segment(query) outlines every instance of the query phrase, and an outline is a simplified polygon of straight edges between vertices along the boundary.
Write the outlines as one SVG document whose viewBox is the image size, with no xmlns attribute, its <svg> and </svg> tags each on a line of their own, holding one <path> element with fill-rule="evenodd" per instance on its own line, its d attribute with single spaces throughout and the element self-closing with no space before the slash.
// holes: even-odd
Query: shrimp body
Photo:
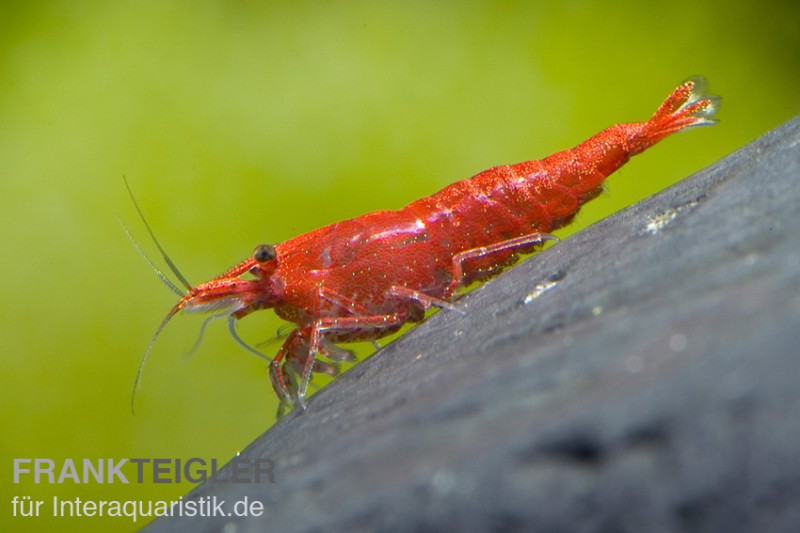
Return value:
<svg viewBox="0 0 800 533">
<path fill-rule="evenodd" d="M 339 342 L 377 339 L 400 329 L 405 323 L 420 321 L 430 306 L 450 308 L 457 289 L 495 275 L 546 240 L 555 239 L 547 233 L 569 223 L 583 204 L 598 195 L 606 178 L 630 159 L 670 134 L 694 126 L 709 125 L 718 106 L 718 97 L 703 94 L 703 80 L 695 77 L 677 87 L 648 121 L 613 125 L 575 147 L 538 160 L 491 168 L 396 210 L 378 211 L 323 227 L 273 246 L 261 244 L 248 259 L 216 278 L 192 288 L 170 312 L 161 327 L 179 311 L 222 311 L 235 321 L 259 309 L 271 308 L 282 318 L 297 325 L 270 364 L 270 379 L 284 407 L 304 406 L 305 392 L 313 372 L 338 373 L 337 361 L 352 361 L 352 353 L 335 345 Z M 254 279 L 241 277 L 248 272 Z"/>
</svg>

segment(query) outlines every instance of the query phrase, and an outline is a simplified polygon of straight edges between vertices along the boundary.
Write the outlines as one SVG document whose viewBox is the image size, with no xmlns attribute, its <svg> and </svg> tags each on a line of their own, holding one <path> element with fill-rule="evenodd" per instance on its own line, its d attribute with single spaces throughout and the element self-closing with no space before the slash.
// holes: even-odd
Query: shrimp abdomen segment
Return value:
<svg viewBox="0 0 800 533">
<path fill-rule="evenodd" d="M 606 178 L 626 163 L 632 156 L 642 152 L 670 134 L 690 127 L 713 124 L 712 118 L 719 104 L 718 97 L 704 95 L 705 83 L 701 78 L 693 78 L 679 85 L 667 98 L 649 120 L 644 122 L 622 123 L 609 127 L 573 148 L 556 153 L 543 159 L 491 168 L 465 180 L 453 184 L 433 195 L 410 204 L 405 208 L 424 221 L 434 243 L 441 243 L 451 255 L 536 233 L 547 233 L 569 223 L 582 205 L 598 195 Z M 493 254 L 464 261 L 464 283 L 485 277 L 479 272 L 495 271 L 514 261 L 517 253 L 531 250 L 508 248 Z"/>
</svg>

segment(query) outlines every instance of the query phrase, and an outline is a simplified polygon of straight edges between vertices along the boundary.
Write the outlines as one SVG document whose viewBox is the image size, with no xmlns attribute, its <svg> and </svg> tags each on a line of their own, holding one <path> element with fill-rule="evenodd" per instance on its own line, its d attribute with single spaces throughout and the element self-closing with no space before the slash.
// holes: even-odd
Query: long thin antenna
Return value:
<svg viewBox="0 0 800 533">
<path fill-rule="evenodd" d="M 130 241 L 151 268 L 165 285 L 174 293 L 180 297 L 183 297 L 184 293 L 168 278 L 165 276 L 148 256 L 140 246 L 122 220 L 118 220 Z"/>
<path fill-rule="evenodd" d="M 140 386 L 144 368 L 150 353 L 157 339 L 171 318 L 177 314 L 182 308 L 182 302 L 180 302 L 172 308 L 162 321 L 153 336 L 141 360 L 137 373 L 131 395 L 131 413 L 135 415 L 135 410 L 134 406 L 136 393 Z"/>
<path fill-rule="evenodd" d="M 164 260 L 172 272 L 184 286 L 187 290 L 191 291 L 192 287 L 191 285 L 181 273 L 169 257 L 157 239 L 146 220 L 134 196 L 125 176 L 123 176 L 123 179 L 132 201 L 139 216 L 148 232 L 161 254 Z"/>
</svg>

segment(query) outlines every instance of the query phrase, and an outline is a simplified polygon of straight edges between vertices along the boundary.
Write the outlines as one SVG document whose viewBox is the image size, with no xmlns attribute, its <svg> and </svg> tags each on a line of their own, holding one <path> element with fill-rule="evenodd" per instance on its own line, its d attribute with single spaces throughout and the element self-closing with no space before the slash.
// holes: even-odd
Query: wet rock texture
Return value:
<svg viewBox="0 0 800 533">
<path fill-rule="evenodd" d="M 690 178 L 563 241 L 465 296 L 459 303 L 465 314 L 441 311 L 313 397 L 305 413 L 292 413 L 250 445 L 242 456 L 275 461 L 275 484 L 208 484 L 198 487 L 189 498 L 215 496 L 229 504 L 247 497 L 264 503 L 263 516 L 159 519 L 146 531 L 537 531 L 541 532 L 800 531 L 800 119 L 795 119 Z"/>
</svg>

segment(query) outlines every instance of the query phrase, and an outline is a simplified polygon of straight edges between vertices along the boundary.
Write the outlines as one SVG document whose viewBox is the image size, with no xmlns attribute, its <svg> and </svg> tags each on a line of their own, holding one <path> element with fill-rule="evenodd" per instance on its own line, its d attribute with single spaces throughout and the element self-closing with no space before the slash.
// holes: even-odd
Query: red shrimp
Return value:
<svg viewBox="0 0 800 533">
<path fill-rule="evenodd" d="M 316 371 L 336 376 L 339 362 L 354 360 L 351 352 L 335 345 L 341 342 L 375 340 L 398 331 L 405 323 L 421 321 L 430 306 L 451 309 L 458 289 L 495 275 L 547 240 L 556 239 L 548 233 L 570 222 L 582 204 L 599 195 L 604 180 L 631 158 L 667 136 L 690 127 L 714 124 L 719 98 L 705 94 L 703 78 L 691 78 L 677 87 L 648 121 L 613 125 L 575 147 L 542 159 L 491 168 L 396 210 L 378 211 L 329 225 L 275 245 L 260 244 L 247 259 L 210 281 L 192 286 L 183 278 L 155 240 L 169 267 L 189 290 L 164 318 L 146 351 L 136 378 L 135 392 L 152 345 L 168 321 L 180 311 L 217 313 L 213 317 L 228 316 L 232 335 L 249 350 L 267 358 L 238 339 L 234 322 L 255 311 L 272 308 L 280 318 L 297 324 L 269 365 L 269 376 L 283 408 L 304 407 L 309 380 Z"/>
</svg>

